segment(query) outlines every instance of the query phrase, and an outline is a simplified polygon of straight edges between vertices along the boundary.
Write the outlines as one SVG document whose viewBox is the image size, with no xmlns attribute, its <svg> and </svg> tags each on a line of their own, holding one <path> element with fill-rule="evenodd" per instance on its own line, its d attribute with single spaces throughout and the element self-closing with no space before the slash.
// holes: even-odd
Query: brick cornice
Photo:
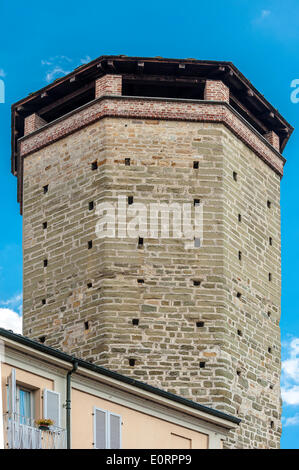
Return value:
<svg viewBox="0 0 299 470">
<path fill-rule="evenodd" d="M 18 140 L 20 156 L 22 158 L 66 136 L 71 134 L 96 121 L 107 117 L 139 119 L 172 120 L 198 122 L 209 122 L 222 123 L 229 129 L 277 173 L 282 176 L 285 159 L 275 148 L 226 102 L 214 101 L 191 100 L 172 98 L 160 98 L 113 96 L 102 96 L 29 134 Z"/>
</svg>

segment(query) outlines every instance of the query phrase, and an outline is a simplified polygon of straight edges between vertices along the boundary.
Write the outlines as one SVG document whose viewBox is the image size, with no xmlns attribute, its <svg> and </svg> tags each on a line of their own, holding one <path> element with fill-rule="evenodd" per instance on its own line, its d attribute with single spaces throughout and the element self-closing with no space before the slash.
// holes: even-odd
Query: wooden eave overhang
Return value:
<svg viewBox="0 0 299 470">
<path fill-rule="evenodd" d="M 31 114 L 36 113 L 49 122 L 57 117 L 57 112 L 61 116 L 72 107 L 80 106 L 82 97 L 92 98 L 95 80 L 108 73 L 122 75 L 124 83 L 145 84 L 158 83 L 162 86 L 172 84 L 176 86 L 203 87 L 206 80 L 221 80 L 230 88 L 230 103 L 262 135 L 272 130 L 279 136 L 281 145 L 280 152 L 283 151 L 290 136 L 293 132 L 293 128 L 236 67 L 231 62 L 221 61 L 207 61 L 191 59 L 165 59 L 161 57 L 145 58 L 139 57 L 120 56 L 102 56 L 77 68 L 69 74 L 56 80 L 49 85 L 29 95 L 25 98 L 12 105 L 11 168 L 12 173 L 18 177 L 19 187 L 22 168 L 22 163 L 18 155 L 18 139 L 24 135 L 24 119 Z M 20 195 L 21 188 L 17 191 Z"/>
</svg>

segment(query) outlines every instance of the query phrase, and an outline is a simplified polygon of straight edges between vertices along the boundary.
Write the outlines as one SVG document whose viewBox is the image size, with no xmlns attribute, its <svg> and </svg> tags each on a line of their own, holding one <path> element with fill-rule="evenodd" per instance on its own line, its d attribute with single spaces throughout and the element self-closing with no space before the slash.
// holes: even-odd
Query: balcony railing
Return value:
<svg viewBox="0 0 299 470">
<path fill-rule="evenodd" d="M 4 429 L 5 449 L 62 449 L 66 448 L 66 430 L 55 426 L 50 426 L 49 430 L 40 430 L 34 423 L 34 419 L 24 417 L 15 413 L 4 413 Z"/>
</svg>

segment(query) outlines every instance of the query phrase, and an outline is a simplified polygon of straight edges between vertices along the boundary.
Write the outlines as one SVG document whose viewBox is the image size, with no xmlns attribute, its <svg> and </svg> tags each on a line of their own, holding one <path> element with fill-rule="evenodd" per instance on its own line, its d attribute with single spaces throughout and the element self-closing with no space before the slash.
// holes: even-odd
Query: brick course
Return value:
<svg viewBox="0 0 299 470">
<path fill-rule="evenodd" d="M 278 152 L 274 154 L 273 149 L 247 124 L 240 118 L 228 104 L 212 104 L 208 102 L 194 102 L 190 100 L 173 100 L 141 98 L 118 97 L 109 97 L 98 99 L 76 111 L 48 125 L 46 129 L 41 132 L 37 132 L 20 140 L 20 154 L 23 158 L 27 155 L 69 134 L 106 116 L 123 117 L 134 117 L 138 119 L 155 119 L 206 122 L 222 122 L 279 174 L 283 174 L 284 159 Z"/>
</svg>

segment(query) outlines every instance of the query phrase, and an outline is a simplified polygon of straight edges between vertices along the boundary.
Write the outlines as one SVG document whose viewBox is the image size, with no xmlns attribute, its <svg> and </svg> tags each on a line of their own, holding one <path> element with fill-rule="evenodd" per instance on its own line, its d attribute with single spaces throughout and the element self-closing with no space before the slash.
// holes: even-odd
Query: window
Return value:
<svg viewBox="0 0 299 470">
<path fill-rule="evenodd" d="M 94 410 L 94 448 L 99 449 L 121 449 L 121 416 L 95 407 Z"/>
<path fill-rule="evenodd" d="M 28 424 L 28 419 L 34 418 L 34 400 L 33 393 L 32 391 L 22 387 L 18 386 L 17 387 L 17 412 L 20 416 L 20 422 L 23 424 Z"/>
</svg>

